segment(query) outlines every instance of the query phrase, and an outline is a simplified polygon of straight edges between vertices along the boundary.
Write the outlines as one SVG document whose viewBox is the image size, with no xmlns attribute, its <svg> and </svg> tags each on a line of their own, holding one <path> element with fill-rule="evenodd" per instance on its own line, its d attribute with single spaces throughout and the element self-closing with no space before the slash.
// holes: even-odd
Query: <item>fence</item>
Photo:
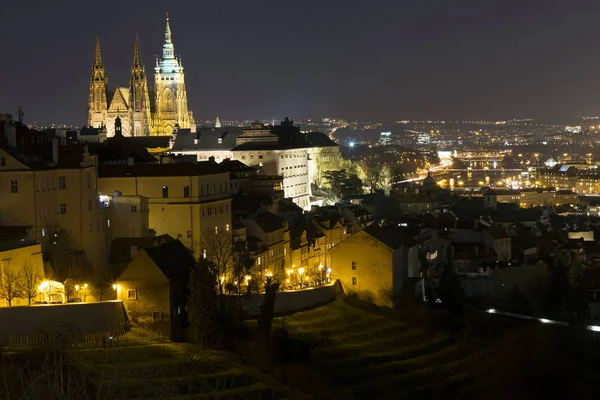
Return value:
<svg viewBox="0 0 600 400">
<path fill-rule="evenodd" d="M 57 345 L 78 349 L 87 348 L 99 348 L 132 346 L 165 342 L 167 341 L 166 337 L 160 333 L 151 330 L 146 328 L 134 327 L 128 331 L 120 333 L 108 332 L 66 332 L 23 334 L 6 335 L 0 338 L 0 346 L 7 348 L 21 349 Z"/>
</svg>

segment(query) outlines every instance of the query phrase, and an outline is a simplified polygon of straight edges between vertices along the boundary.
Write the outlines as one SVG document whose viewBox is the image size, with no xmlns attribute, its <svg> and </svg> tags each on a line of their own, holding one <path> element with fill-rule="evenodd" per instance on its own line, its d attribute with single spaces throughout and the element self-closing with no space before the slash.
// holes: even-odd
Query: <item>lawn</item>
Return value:
<svg viewBox="0 0 600 400">
<path fill-rule="evenodd" d="M 204 350 L 190 344 L 164 343 L 104 349 L 78 350 L 72 352 L 73 358 L 93 379 L 97 387 L 102 387 L 103 392 L 119 398 L 138 399 L 265 399 L 273 400 L 284 397 L 275 390 L 252 377 L 241 367 L 236 366 L 228 354 Z"/>
<path fill-rule="evenodd" d="M 329 398 L 348 398 L 350 390 L 354 399 L 386 398 L 419 399 L 435 397 L 437 391 L 444 392 L 443 398 L 469 398 L 469 383 L 473 379 L 470 372 L 474 366 L 484 365 L 488 361 L 489 350 L 481 344 L 469 339 L 468 343 L 445 334 L 427 332 L 379 312 L 365 310 L 339 299 L 319 308 L 274 319 L 273 327 L 286 327 L 292 337 L 308 339 L 319 342 L 323 336 L 330 338 L 314 350 L 311 368 L 315 369 L 333 385 Z"/>
</svg>

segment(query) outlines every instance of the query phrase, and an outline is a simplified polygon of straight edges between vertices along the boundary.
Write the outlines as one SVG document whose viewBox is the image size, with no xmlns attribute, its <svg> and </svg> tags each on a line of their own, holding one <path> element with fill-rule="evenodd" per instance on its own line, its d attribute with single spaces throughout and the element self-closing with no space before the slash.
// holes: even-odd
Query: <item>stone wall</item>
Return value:
<svg viewBox="0 0 600 400">
<path fill-rule="evenodd" d="M 0 320 L 6 323 L 0 323 L 0 337 L 9 335 L 30 334 L 46 332 L 50 333 L 60 331 L 72 331 L 84 333 L 109 332 L 115 332 L 122 328 L 126 320 L 122 301 L 109 301 L 98 303 L 75 303 L 47 305 L 23 306 L 0 308 Z"/>
<path fill-rule="evenodd" d="M 291 313 L 311 308 L 329 302 L 342 292 L 340 282 L 336 280 L 333 284 L 316 288 L 311 288 L 303 290 L 281 292 L 277 294 L 275 305 L 275 315 L 281 315 Z M 245 311 L 252 317 L 257 317 L 260 313 L 260 307 L 264 300 L 264 294 L 256 294 L 244 300 L 242 306 Z"/>
</svg>

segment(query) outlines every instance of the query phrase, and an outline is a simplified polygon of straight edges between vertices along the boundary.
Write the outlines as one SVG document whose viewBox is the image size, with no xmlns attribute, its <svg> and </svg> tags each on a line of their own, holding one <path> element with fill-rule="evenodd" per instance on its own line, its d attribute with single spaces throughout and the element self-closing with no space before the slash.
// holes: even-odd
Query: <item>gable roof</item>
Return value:
<svg viewBox="0 0 600 400">
<path fill-rule="evenodd" d="M 196 261 L 189 250 L 178 240 L 175 240 L 157 245 L 157 246 L 145 248 L 143 250 L 161 270 L 169 280 L 188 276 L 191 268 L 195 265 Z"/>
<path fill-rule="evenodd" d="M 372 224 L 363 230 L 363 231 L 387 246 L 393 249 L 395 249 L 402 245 L 411 247 L 417 244 L 416 240 L 409 235 L 406 230 L 391 224 L 389 225 L 381 226 L 377 224 Z"/>
<path fill-rule="evenodd" d="M 177 134 L 171 152 L 190 150 L 230 150 L 236 146 L 236 138 L 243 133 L 243 128 L 239 127 L 211 128 L 209 127 L 202 127 L 193 132 L 189 129 L 180 129 Z"/>
</svg>

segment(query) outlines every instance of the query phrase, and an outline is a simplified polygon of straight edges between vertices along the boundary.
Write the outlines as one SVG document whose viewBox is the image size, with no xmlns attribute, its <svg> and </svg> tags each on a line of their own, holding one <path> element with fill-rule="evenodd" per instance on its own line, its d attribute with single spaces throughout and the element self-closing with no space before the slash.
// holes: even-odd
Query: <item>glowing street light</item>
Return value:
<svg viewBox="0 0 600 400">
<path fill-rule="evenodd" d="M 348 145 L 350 148 L 354 148 L 356 144 L 355 143 L 354 141 L 350 141 L 348 144 Z"/>
</svg>

